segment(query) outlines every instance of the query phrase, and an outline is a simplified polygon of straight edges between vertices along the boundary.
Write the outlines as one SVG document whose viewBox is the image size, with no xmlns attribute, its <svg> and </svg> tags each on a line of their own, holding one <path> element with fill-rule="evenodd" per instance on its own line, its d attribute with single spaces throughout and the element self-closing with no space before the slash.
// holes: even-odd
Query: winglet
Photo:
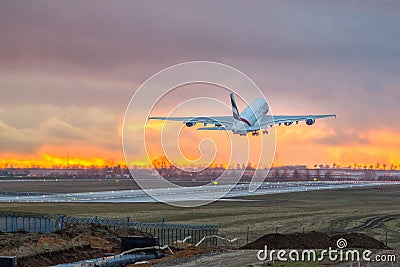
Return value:
<svg viewBox="0 0 400 267">
<path fill-rule="evenodd" d="M 235 100 L 233 92 L 231 92 L 230 95 L 232 110 L 233 114 L 233 118 L 240 121 L 241 120 L 237 106 Z"/>
</svg>

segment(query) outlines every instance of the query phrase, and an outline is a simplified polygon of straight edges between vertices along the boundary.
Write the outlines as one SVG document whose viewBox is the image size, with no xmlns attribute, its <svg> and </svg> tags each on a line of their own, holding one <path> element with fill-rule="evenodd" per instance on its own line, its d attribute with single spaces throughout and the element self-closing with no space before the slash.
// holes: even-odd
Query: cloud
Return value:
<svg viewBox="0 0 400 267">
<path fill-rule="evenodd" d="M 352 130 L 349 130 L 345 131 L 335 132 L 333 135 L 321 138 L 315 141 L 322 145 L 339 146 L 343 146 L 355 144 L 362 144 L 367 145 L 371 143 L 369 139 L 364 136 L 363 135 L 363 134 Z"/>
<path fill-rule="evenodd" d="M 0 121 L 0 154 L 11 151 L 19 153 L 28 153 L 33 152 L 41 146 L 41 144 L 38 140 L 38 133 L 30 129 L 26 129 L 18 130 Z"/>
<path fill-rule="evenodd" d="M 117 108 L 123 112 L 134 90 L 129 84 L 120 82 L 106 81 L 77 76 L 69 77 L 44 73 L 35 74 L 24 72 L 15 72 L 13 73 L 4 73 L 0 74 L 0 87 L 4 89 L 0 100 L 0 104 L 4 107 L 19 105 L 31 105 L 37 108 L 43 106 L 77 106 L 108 107 Z"/>
<path fill-rule="evenodd" d="M 119 1 L 115 2 L 101 1 L 80 3 L 44 1 L 40 4 L 27 1 L 18 3 L 10 2 L 2 4 L 3 15 L 0 22 L 4 42 L 0 46 L 0 55 L 8 65 L 11 60 L 12 65 L 38 64 L 43 66 L 68 65 L 77 69 L 94 69 L 107 72 L 117 66 L 136 65 L 140 68 L 175 63 L 184 60 L 200 58 L 257 61 L 261 60 L 299 62 L 308 64 L 354 65 L 395 71 L 398 64 L 399 18 L 395 9 L 378 9 L 367 4 L 350 5 L 346 2 L 319 2 L 299 1 L 295 3 L 285 1 L 244 3 L 237 0 L 226 5 L 205 1 L 190 4 L 183 1 L 171 1 L 164 3 L 149 1 L 143 2 Z"/>
<path fill-rule="evenodd" d="M 84 132 L 80 129 L 73 126 L 63 121 L 59 120 L 55 118 L 52 118 L 41 125 L 41 130 L 43 135 L 62 140 L 81 140 L 85 141 L 86 140 L 86 136 Z"/>
<path fill-rule="evenodd" d="M 93 1 L 77 2 L 48 0 L 39 2 L 25 1 L 7 1 L 0 3 L 0 34 L 2 41 L 0 45 L 0 119 L 1 135 L 0 148 L 5 151 L 32 152 L 50 142 L 55 144 L 83 142 L 109 150 L 120 150 L 120 126 L 125 109 L 135 89 L 152 74 L 167 66 L 190 60 L 206 60 L 219 61 L 234 66 L 247 74 L 262 88 L 275 114 L 337 113 L 338 119 L 317 124 L 313 129 L 300 129 L 287 135 L 316 143 L 312 147 L 320 151 L 331 146 L 339 148 L 348 145 L 371 146 L 372 139 L 367 135 L 372 129 L 400 133 L 400 117 L 395 115 L 398 111 L 400 78 L 400 10 L 398 1 L 336 1 L 332 2 L 310 1 L 245 2 L 233 1 L 226 3 L 207 1 L 188 3 L 184 1 L 170 1 L 166 3 L 155 1 Z M 283 158 L 293 155 L 302 160 L 300 149 L 296 153 L 287 150 L 279 152 Z M 282 139 L 288 145 L 294 142 L 283 133 Z M 180 97 L 184 99 L 190 93 L 182 93 Z"/>
<path fill-rule="evenodd" d="M 28 105 L 26 106 L 17 106 L 0 111 L 0 149 L 3 153 L 7 152 L 30 153 L 36 152 L 46 145 L 66 146 L 74 146 L 84 143 L 88 145 L 96 146 L 117 151 L 121 151 L 121 135 L 119 129 L 121 122 L 121 118 L 111 113 L 106 109 L 87 107 L 86 108 L 73 106 L 68 108 L 53 106 L 43 106 L 37 107 Z"/>
</svg>

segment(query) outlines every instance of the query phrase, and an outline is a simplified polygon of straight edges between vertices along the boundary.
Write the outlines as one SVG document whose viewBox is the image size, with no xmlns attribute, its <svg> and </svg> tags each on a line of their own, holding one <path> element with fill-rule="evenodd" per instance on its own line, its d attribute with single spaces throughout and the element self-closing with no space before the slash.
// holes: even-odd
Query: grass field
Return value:
<svg viewBox="0 0 400 267">
<path fill-rule="evenodd" d="M 79 216 L 94 216 L 112 218 L 117 218 L 125 220 L 128 215 L 131 221 L 161 222 L 163 216 L 166 222 L 173 223 L 208 223 L 220 225 L 220 234 L 229 238 L 239 237 L 243 245 L 247 240 L 247 229 L 249 228 L 248 238 L 252 241 L 264 234 L 273 232 L 288 233 L 307 231 L 338 231 L 360 225 L 370 218 L 385 215 L 400 215 L 400 186 L 394 185 L 375 188 L 364 188 L 340 190 L 330 190 L 280 194 L 248 197 L 246 201 L 219 201 L 206 206 L 194 208 L 180 208 L 158 203 L 129 204 L 117 203 L 0 203 L 0 211 L 25 212 L 47 214 L 65 214 Z M 395 248 L 400 248 L 400 219 L 386 222 L 383 226 L 367 231 L 366 234 L 370 235 L 385 243 L 387 232 L 388 246 Z"/>
</svg>

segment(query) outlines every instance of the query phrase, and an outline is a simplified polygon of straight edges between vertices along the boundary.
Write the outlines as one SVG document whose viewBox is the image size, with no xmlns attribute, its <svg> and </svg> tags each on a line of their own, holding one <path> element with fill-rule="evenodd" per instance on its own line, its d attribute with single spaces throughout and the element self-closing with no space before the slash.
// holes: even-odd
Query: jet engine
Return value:
<svg viewBox="0 0 400 267">
<path fill-rule="evenodd" d="M 191 127 L 195 125 L 197 123 L 193 122 L 187 122 L 185 123 L 187 127 Z"/>
<path fill-rule="evenodd" d="M 313 125 L 315 123 L 315 119 L 307 119 L 306 122 L 307 125 Z"/>
</svg>

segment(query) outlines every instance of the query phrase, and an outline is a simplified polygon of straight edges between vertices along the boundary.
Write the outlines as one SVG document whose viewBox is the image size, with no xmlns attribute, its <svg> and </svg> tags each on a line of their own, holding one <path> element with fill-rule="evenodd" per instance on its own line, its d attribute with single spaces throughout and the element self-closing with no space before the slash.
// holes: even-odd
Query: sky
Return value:
<svg viewBox="0 0 400 267">
<path fill-rule="evenodd" d="M 246 73 L 261 89 L 275 114 L 304 114 L 337 113 L 337 119 L 321 120 L 311 127 L 301 125 L 277 128 L 275 165 L 305 164 L 311 166 L 315 164 L 400 164 L 400 119 L 399 115 L 400 90 L 400 3 L 396 1 L 137 1 L 14 1 L 0 0 L 0 166 L 46 166 L 71 164 L 94 165 L 110 165 L 124 162 L 121 143 L 122 121 L 129 101 L 137 88 L 151 75 L 171 65 L 194 60 L 206 60 L 224 63 Z M 183 115 L 196 115 L 200 109 L 194 107 Z M 229 110 L 216 109 L 217 115 L 229 115 Z M 198 155 L 189 149 L 186 153 L 189 157 Z M 169 111 L 160 107 L 157 116 Z M 182 144 L 190 146 L 191 139 L 187 138 Z M 190 97 L 189 92 L 183 92 L 180 97 Z"/>
</svg>

